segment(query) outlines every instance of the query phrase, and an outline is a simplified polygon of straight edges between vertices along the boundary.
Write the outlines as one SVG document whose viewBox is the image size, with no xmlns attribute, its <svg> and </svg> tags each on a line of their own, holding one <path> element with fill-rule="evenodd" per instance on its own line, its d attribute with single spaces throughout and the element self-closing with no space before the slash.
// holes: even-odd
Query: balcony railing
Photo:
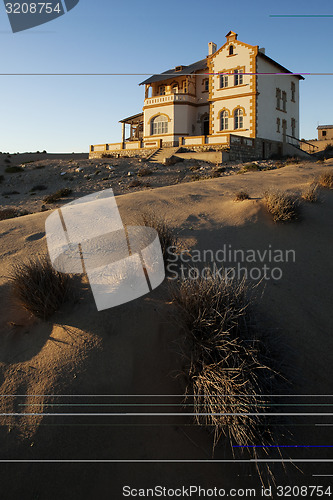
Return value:
<svg viewBox="0 0 333 500">
<path fill-rule="evenodd" d="M 191 102 L 193 103 L 197 101 L 196 97 L 186 94 L 174 93 L 176 94 L 161 95 L 148 98 L 145 99 L 144 104 L 145 106 L 155 104 L 165 103 L 184 102 Z"/>
</svg>

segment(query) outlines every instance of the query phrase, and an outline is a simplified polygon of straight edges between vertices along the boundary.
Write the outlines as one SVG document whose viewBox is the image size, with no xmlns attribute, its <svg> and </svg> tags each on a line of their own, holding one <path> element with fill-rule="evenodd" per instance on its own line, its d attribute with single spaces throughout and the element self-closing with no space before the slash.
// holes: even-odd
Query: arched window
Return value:
<svg viewBox="0 0 333 500">
<path fill-rule="evenodd" d="M 178 93 L 179 89 L 178 84 L 173 84 L 171 89 L 172 91 L 172 93 Z"/>
<path fill-rule="evenodd" d="M 151 124 L 151 135 L 164 134 L 168 133 L 168 121 L 167 117 L 163 115 L 160 115 L 152 119 Z"/>
<path fill-rule="evenodd" d="M 234 51 L 234 49 L 233 45 L 230 45 L 229 50 L 229 55 L 233 55 Z"/>
<path fill-rule="evenodd" d="M 234 129 L 239 129 L 243 128 L 243 113 L 242 109 L 239 108 L 235 110 L 234 115 Z"/>
<path fill-rule="evenodd" d="M 228 112 L 226 111 L 222 111 L 220 115 L 220 130 L 227 130 L 228 128 Z"/>
</svg>

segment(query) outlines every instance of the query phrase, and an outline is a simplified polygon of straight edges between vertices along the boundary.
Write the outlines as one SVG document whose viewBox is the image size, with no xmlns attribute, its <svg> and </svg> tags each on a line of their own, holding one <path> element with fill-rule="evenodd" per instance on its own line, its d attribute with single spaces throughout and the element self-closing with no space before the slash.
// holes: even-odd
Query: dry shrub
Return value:
<svg viewBox="0 0 333 500">
<path fill-rule="evenodd" d="M 30 189 L 31 193 L 33 191 L 42 191 L 47 189 L 47 186 L 39 184 L 34 186 Z"/>
<path fill-rule="evenodd" d="M 137 174 L 140 177 L 148 176 L 153 174 L 153 171 L 147 167 L 144 167 L 140 168 Z"/>
<path fill-rule="evenodd" d="M 261 169 L 259 165 L 255 163 L 247 163 L 243 165 L 241 171 L 243 172 L 260 171 Z"/>
<path fill-rule="evenodd" d="M 318 190 L 319 188 L 318 183 L 314 182 L 315 183 L 311 183 L 310 186 L 303 191 L 301 197 L 304 201 L 311 203 L 314 203 L 318 201 Z"/>
<path fill-rule="evenodd" d="M 22 167 L 18 166 L 9 166 L 5 168 L 5 172 L 8 173 L 17 173 L 22 172 L 25 170 Z"/>
<path fill-rule="evenodd" d="M 332 173 L 329 171 L 323 173 L 319 176 L 318 181 L 319 185 L 325 188 L 333 189 L 333 173 Z"/>
<path fill-rule="evenodd" d="M 8 209 L 0 209 L 0 220 L 5 220 L 22 216 L 27 215 L 28 215 L 29 212 L 25 211 L 21 211 L 16 209 L 10 208 L 6 208 Z"/>
<path fill-rule="evenodd" d="M 48 204 L 54 203 L 60 200 L 61 198 L 69 196 L 72 192 L 72 190 L 68 188 L 63 188 L 54 193 L 54 194 L 46 196 L 43 201 Z"/>
<path fill-rule="evenodd" d="M 239 191 L 237 194 L 236 192 L 235 201 L 243 201 L 249 199 L 250 199 L 250 198 L 247 192 L 243 191 Z"/>
<path fill-rule="evenodd" d="M 264 202 L 268 211 L 273 217 L 274 222 L 287 222 L 298 219 L 300 215 L 300 207 L 298 199 L 295 197 L 279 191 L 269 191 L 264 194 Z"/>
<path fill-rule="evenodd" d="M 198 175 L 200 174 L 194 174 L 196 175 L 191 175 L 190 179 L 193 183 L 194 182 L 202 180 L 202 176 Z"/>
<path fill-rule="evenodd" d="M 169 260 L 169 249 L 172 247 L 177 247 L 178 242 L 178 238 L 174 230 L 171 226 L 169 221 L 163 216 L 157 215 L 154 211 L 146 210 L 139 215 L 138 224 L 153 228 L 157 231 L 159 238 L 161 246 L 164 262 L 166 266 Z"/>
<path fill-rule="evenodd" d="M 267 345 L 261 341 L 252 307 L 251 293 L 244 280 L 240 281 L 211 276 L 211 279 L 200 278 L 196 280 L 185 279 L 172 288 L 173 298 L 180 308 L 187 336 L 189 358 L 187 397 L 193 404 L 196 422 L 214 430 L 214 447 L 222 435 L 228 437 L 232 448 L 256 444 L 268 445 L 273 438 L 265 413 L 269 412 L 269 399 L 260 395 L 274 394 L 279 377 L 273 366 L 274 357 L 268 350 Z"/>
<path fill-rule="evenodd" d="M 136 179 L 135 179 L 131 181 L 128 185 L 129 188 L 133 188 L 138 187 L 142 185 L 142 182 L 140 180 Z"/>
<path fill-rule="evenodd" d="M 35 316 L 44 320 L 47 319 L 58 310 L 63 303 L 67 300 L 70 294 L 70 276 L 56 271 L 49 260 L 46 256 L 36 256 L 24 262 L 19 262 L 14 264 L 9 278 L 12 288 L 13 293 L 23 307 Z"/>
</svg>

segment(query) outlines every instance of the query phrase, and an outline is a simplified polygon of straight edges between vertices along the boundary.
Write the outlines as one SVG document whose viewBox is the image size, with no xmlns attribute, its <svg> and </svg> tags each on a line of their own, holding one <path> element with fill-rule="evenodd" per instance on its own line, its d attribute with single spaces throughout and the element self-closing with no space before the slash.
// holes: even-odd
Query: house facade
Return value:
<svg viewBox="0 0 333 500">
<path fill-rule="evenodd" d="M 292 73 L 265 54 L 265 50 L 238 40 L 238 35 L 231 30 L 226 36 L 226 42 L 217 50 L 217 45 L 210 41 L 208 48 L 208 56 L 192 64 L 185 66 L 177 66 L 160 74 L 152 76 L 141 83 L 145 88 L 145 97 L 142 113 L 121 120 L 123 126 L 122 141 L 116 145 L 105 145 L 107 150 L 146 148 L 178 146 L 187 147 L 220 147 L 229 146 L 232 141 L 237 142 L 238 138 L 244 146 L 256 146 L 264 157 L 277 150 L 287 137 L 299 139 L 299 82 L 303 77 Z M 125 126 L 130 124 L 130 135 L 126 137 Z"/>
<path fill-rule="evenodd" d="M 320 125 L 317 127 L 318 133 L 318 140 L 333 140 L 333 125 Z"/>
</svg>

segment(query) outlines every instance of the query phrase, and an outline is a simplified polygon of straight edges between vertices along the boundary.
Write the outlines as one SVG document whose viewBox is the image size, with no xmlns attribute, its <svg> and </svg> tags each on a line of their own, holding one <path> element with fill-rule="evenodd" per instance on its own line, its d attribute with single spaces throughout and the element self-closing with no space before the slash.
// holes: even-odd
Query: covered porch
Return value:
<svg viewBox="0 0 333 500">
<path fill-rule="evenodd" d="M 143 113 L 140 113 L 123 119 L 118 122 L 122 124 L 122 143 L 129 141 L 140 141 L 143 137 L 143 124 L 144 122 Z M 125 136 L 128 135 L 128 137 Z"/>
</svg>

